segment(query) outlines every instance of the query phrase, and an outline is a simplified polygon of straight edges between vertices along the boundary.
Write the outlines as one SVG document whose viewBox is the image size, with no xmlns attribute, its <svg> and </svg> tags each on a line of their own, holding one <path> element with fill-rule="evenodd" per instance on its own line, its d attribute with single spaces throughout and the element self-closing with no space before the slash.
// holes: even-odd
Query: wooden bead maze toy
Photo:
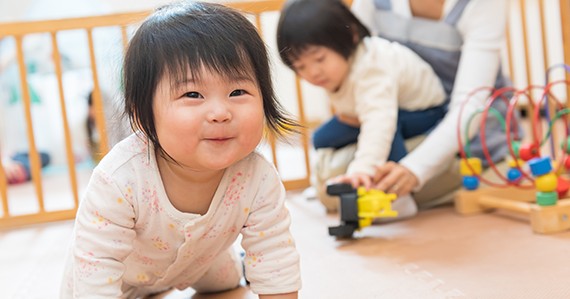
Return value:
<svg viewBox="0 0 570 299">
<path fill-rule="evenodd" d="M 516 212 L 529 216 L 532 229 L 535 233 L 545 234 L 559 232 L 570 229 L 570 199 L 568 192 L 570 181 L 568 174 L 570 167 L 570 142 L 568 120 L 569 108 L 555 96 L 552 90 L 556 85 L 564 85 L 568 88 L 570 81 L 562 80 L 550 82 L 544 86 L 529 86 L 523 90 L 482 88 L 473 91 L 465 102 L 458 117 L 459 124 L 457 132 L 461 159 L 460 172 L 463 177 L 463 189 L 459 190 L 455 198 L 455 207 L 457 212 L 464 215 L 475 214 L 500 209 Z M 485 121 L 489 115 L 498 119 L 505 130 L 508 144 L 508 170 L 504 175 L 492 161 L 485 143 Z M 483 168 L 482 160 L 471 155 L 469 148 L 469 131 L 472 121 L 480 114 L 480 134 L 483 153 L 488 166 L 503 182 L 493 182 L 482 176 Z M 528 98 L 531 126 L 529 142 L 522 142 L 515 114 L 517 102 L 524 97 Z M 462 116 L 465 106 L 472 96 L 482 91 L 490 93 L 485 106 L 471 114 L 461 133 Z M 505 118 L 490 106 L 496 100 L 502 100 L 509 105 Z M 530 95 L 537 90 L 542 94 L 536 103 Z M 542 151 L 550 146 L 550 155 L 542 155 Z M 555 139 L 562 137 L 559 148 L 555 147 Z M 570 65 L 557 65 L 565 67 L 566 72 L 570 71 Z M 543 135 L 544 122 L 548 128 Z M 506 94 L 510 92 L 514 95 L 509 99 Z M 543 110 L 544 118 L 540 117 Z M 514 135 L 509 128 L 513 128 Z"/>
</svg>

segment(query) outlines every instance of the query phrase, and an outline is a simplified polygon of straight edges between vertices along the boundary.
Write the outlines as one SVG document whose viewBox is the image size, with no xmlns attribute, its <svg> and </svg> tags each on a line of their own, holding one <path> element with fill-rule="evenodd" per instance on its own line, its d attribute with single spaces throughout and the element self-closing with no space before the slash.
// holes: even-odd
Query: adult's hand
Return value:
<svg viewBox="0 0 570 299">
<path fill-rule="evenodd" d="M 388 193 L 395 193 L 399 196 L 409 194 L 419 183 L 418 179 L 410 170 L 398 163 L 391 161 L 389 161 L 383 165 L 378 166 L 375 174 L 373 178 L 373 183 L 375 187 Z"/>
</svg>

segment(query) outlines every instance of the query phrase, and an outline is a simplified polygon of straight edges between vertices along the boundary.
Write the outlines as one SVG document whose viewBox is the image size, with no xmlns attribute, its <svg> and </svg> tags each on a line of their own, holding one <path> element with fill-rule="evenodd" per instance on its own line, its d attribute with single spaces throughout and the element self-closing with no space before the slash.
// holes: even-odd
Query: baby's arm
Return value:
<svg viewBox="0 0 570 299">
<path fill-rule="evenodd" d="M 134 224 L 135 214 L 132 205 L 112 182 L 101 172 L 95 171 L 88 186 L 85 197 L 82 201 L 76 218 L 72 249 L 73 259 L 73 287 L 74 297 L 100 296 L 109 298 L 122 296 L 122 279 L 125 269 L 122 262 L 132 250 L 132 242 L 135 237 Z"/>
<path fill-rule="evenodd" d="M 276 171 L 265 159 L 257 168 L 258 178 L 252 182 L 252 188 L 259 188 L 251 207 L 248 218 L 241 232 L 243 237 L 242 245 L 246 252 L 246 256 L 244 260 L 246 276 L 254 293 L 260 294 L 260 298 L 296 298 L 297 292 L 301 287 L 299 257 L 292 235 L 289 230 L 291 221 L 289 213 L 284 205 L 285 199 L 285 191 Z M 269 295 L 282 297 L 268 297 Z"/>
</svg>

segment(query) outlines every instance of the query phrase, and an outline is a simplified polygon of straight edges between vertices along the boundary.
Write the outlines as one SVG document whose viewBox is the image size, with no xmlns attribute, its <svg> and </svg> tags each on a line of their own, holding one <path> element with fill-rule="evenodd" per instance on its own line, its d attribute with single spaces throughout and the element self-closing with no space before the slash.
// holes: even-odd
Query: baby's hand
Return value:
<svg viewBox="0 0 570 299">
<path fill-rule="evenodd" d="M 372 187 L 372 178 L 370 175 L 366 174 L 358 173 L 354 173 L 356 174 L 346 175 L 348 174 L 338 176 L 329 180 L 327 183 L 329 184 L 346 183 L 351 184 L 353 188 L 357 189 L 358 187 L 363 186 L 368 190 Z"/>
</svg>

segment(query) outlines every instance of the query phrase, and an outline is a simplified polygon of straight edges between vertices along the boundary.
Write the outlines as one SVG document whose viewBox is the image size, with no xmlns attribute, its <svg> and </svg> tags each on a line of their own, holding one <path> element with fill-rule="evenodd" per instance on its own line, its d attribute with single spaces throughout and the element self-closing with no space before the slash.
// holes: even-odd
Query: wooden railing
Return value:
<svg viewBox="0 0 570 299">
<path fill-rule="evenodd" d="M 0 192 L 2 213 L 0 217 L 0 229 L 30 224 L 74 218 L 76 212 L 80 194 L 72 145 L 72 137 L 67 119 L 68 115 L 64 93 L 62 63 L 57 37 L 58 33 L 69 30 L 82 30 L 86 33 L 93 86 L 93 100 L 96 128 L 100 138 L 100 150 L 104 155 L 109 149 L 101 89 L 99 82 L 100 75 L 97 68 L 93 33 L 94 29 L 105 27 L 120 27 L 123 48 L 128 44 L 128 28 L 135 25 L 151 12 L 148 11 L 78 18 L 43 21 L 0 23 L 0 38 L 11 37 L 16 41 L 16 58 L 18 67 L 26 127 L 29 146 L 32 183 L 38 207 L 38 211 L 30 214 L 13 214 L 10 204 L 15 200 L 9 200 L 8 184 L 0 160 Z M 23 41 L 24 37 L 35 33 L 49 33 L 53 55 L 53 61 L 59 92 L 59 102 L 62 118 L 65 141 L 66 165 L 70 183 L 70 190 L 73 200 L 73 207 L 67 209 L 47 210 L 44 204 L 44 185 L 38 150 L 35 143 L 30 95 L 28 88 Z M 570 63 L 570 1 L 560 0 L 559 5 L 560 24 L 550 24 L 545 16 L 545 4 L 543 0 L 512 0 L 510 4 L 517 15 L 511 15 L 507 37 L 508 71 L 519 85 L 533 84 L 533 63 L 539 58 L 546 69 L 549 65 L 558 62 L 548 57 L 551 50 L 547 48 L 550 44 L 544 37 L 550 27 L 561 28 L 563 53 L 562 62 Z M 284 0 L 252 0 L 240 2 L 229 2 L 228 5 L 241 10 L 252 18 L 258 29 L 263 33 L 261 16 L 266 13 L 280 11 Z M 307 134 L 303 134 L 293 143 L 303 151 L 304 173 L 300 179 L 283 180 L 287 189 L 299 189 L 310 185 L 309 147 Z M 529 39 L 527 14 L 530 3 L 538 7 L 539 23 L 542 40 Z M 290 96 L 296 98 L 296 115 L 301 124 L 307 124 L 304 108 L 300 79 L 295 77 Z M 279 171 L 280 165 L 277 153 L 281 147 L 280 143 L 270 137 L 267 142 L 270 146 L 272 159 Z M 530 50 L 532 45 L 541 45 L 544 55 L 533 55 Z M 513 42 L 516 31 L 523 37 L 522 46 Z M 517 55 L 525 58 L 520 62 L 514 59 Z M 570 88 L 565 93 L 570 96 Z M 519 23 L 513 21 L 516 16 Z M 532 14 L 537 11 L 531 8 Z M 526 76 L 525 80 L 519 79 Z"/>
<path fill-rule="evenodd" d="M 75 161 L 72 146 L 72 136 L 70 132 L 63 82 L 62 60 L 57 38 L 58 33 L 69 30 L 84 30 L 87 35 L 87 39 L 93 89 L 92 96 L 96 128 L 100 137 L 98 150 L 104 155 L 109 149 L 108 135 L 106 129 L 104 110 L 101 89 L 99 82 L 100 75 L 97 68 L 93 33 L 94 29 L 104 27 L 119 27 L 121 31 L 123 48 L 128 45 L 128 27 L 139 22 L 151 12 L 148 11 L 138 12 L 43 21 L 0 23 L 0 38 L 10 37 L 14 39 L 16 47 L 16 58 L 18 67 L 25 122 L 27 130 L 27 138 L 29 145 L 31 176 L 39 211 L 30 214 L 14 215 L 10 205 L 14 200 L 8 201 L 8 186 L 4 170 L 0 160 L 0 193 L 2 208 L 2 215 L 0 219 L 0 229 L 8 227 L 74 218 L 79 202 L 79 192 Z M 38 33 L 49 33 L 51 40 L 51 44 L 59 94 L 61 114 L 63 121 L 63 133 L 65 137 L 65 150 L 73 203 L 73 207 L 69 209 L 47 211 L 44 203 L 44 189 L 39 153 L 35 143 L 36 137 L 33 128 L 32 110 L 25 59 L 23 40 L 25 36 Z M 258 1 L 231 2 L 226 4 L 237 9 L 252 17 L 258 29 L 262 31 L 261 15 L 268 12 L 280 11 L 283 0 Z M 300 179 L 284 180 L 286 189 L 296 189 L 309 186 L 310 169 L 309 164 L 308 141 L 307 136 L 303 133 L 297 143 L 303 149 L 305 162 L 305 174 Z M 297 102 L 298 119 L 301 124 L 305 123 L 305 117 L 299 79 L 297 77 L 293 95 L 298 97 Z M 273 161 L 279 170 L 277 152 L 280 145 L 275 139 L 270 137 L 268 141 L 271 149 Z"/>
<path fill-rule="evenodd" d="M 506 55 L 507 71 L 516 88 L 520 89 L 532 85 L 544 85 L 547 80 L 546 75 L 552 76 L 552 68 L 565 63 L 570 64 L 570 1 L 564 0 L 557 1 L 533 0 L 510 0 L 509 6 L 508 29 L 506 35 Z M 558 68 L 558 74 L 553 74 L 560 79 L 565 79 L 564 69 Z M 564 98 L 570 99 L 570 86 L 567 86 Z"/>
</svg>

